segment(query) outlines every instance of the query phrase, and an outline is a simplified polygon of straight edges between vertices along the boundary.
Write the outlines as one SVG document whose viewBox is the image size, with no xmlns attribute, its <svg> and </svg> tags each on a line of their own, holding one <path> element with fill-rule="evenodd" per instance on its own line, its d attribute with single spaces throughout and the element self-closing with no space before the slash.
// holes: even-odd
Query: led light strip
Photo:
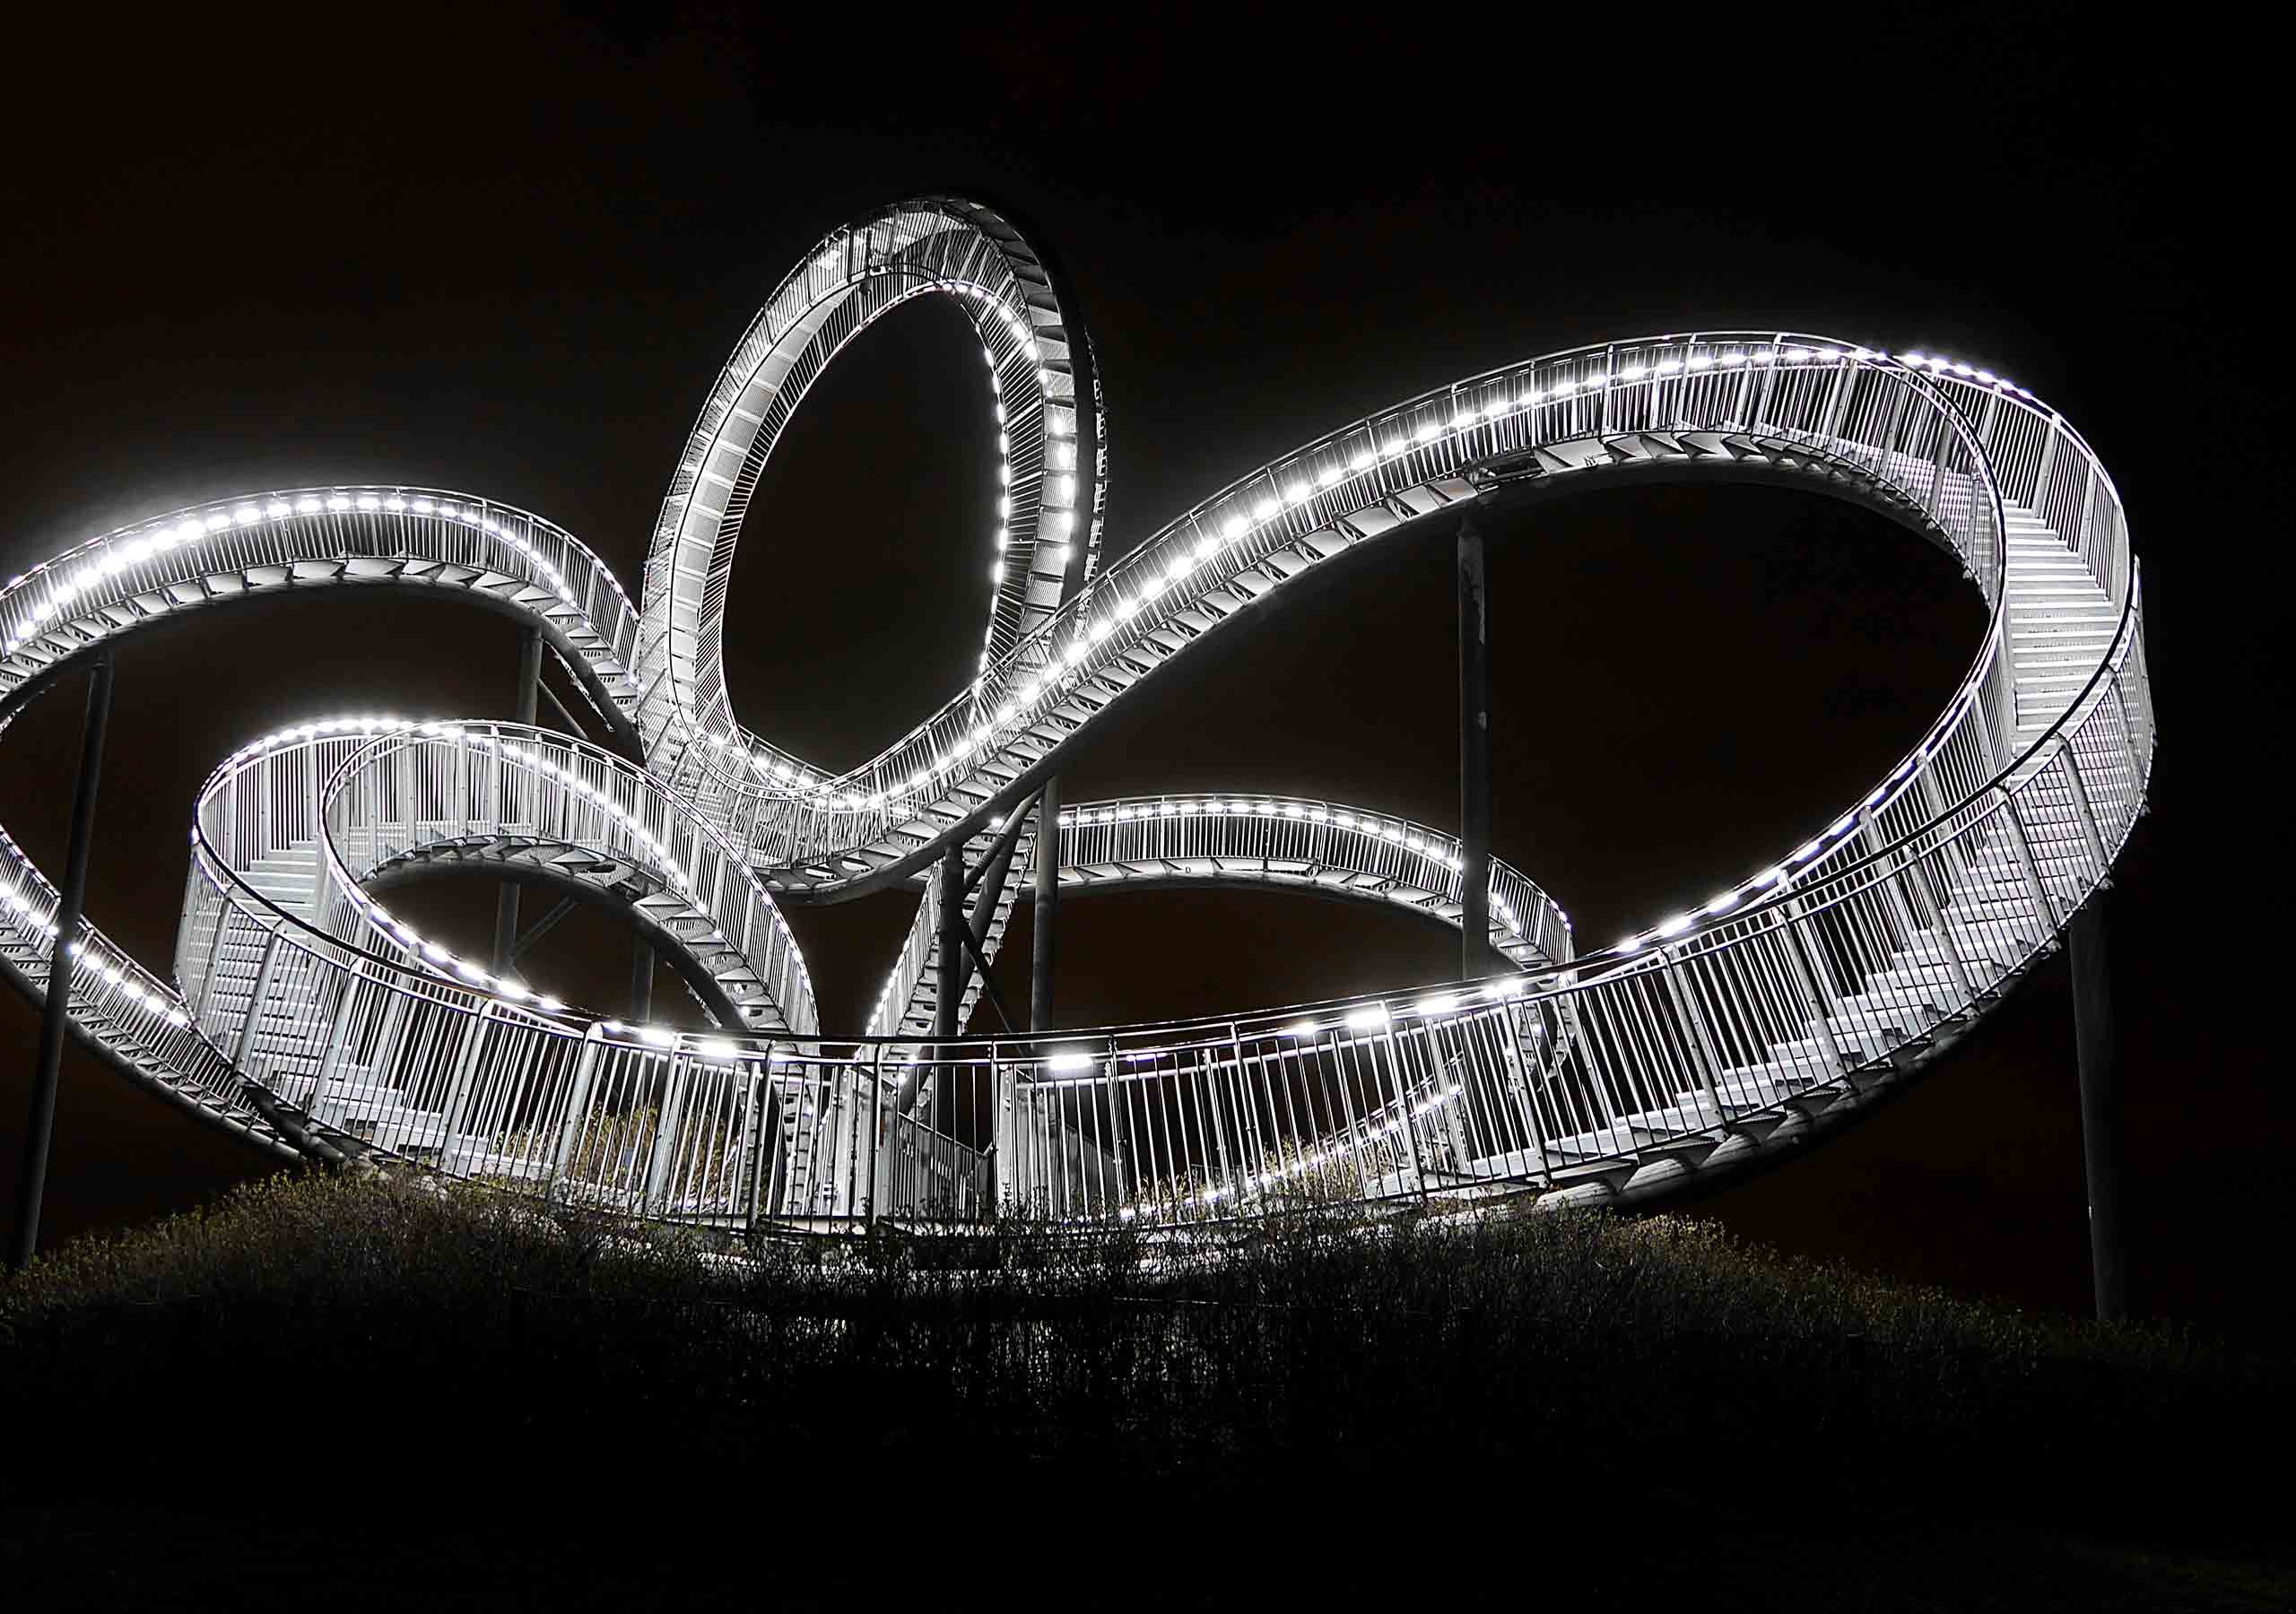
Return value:
<svg viewBox="0 0 2296 1614">
<path fill-rule="evenodd" d="M 514 978 L 498 976 L 430 939 L 362 889 L 356 876 L 335 861 L 330 837 L 323 836 L 339 890 L 377 936 L 403 950 L 409 963 L 457 986 L 491 995 L 497 1003 L 557 1016 L 568 1014 L 568 1005 L 555 995 L 535 994 Z M 678 896 L 702 913 L 709 908 L 664 843 L 627 810 L 571 769 L 554 761 L 539 747 L 509 741 L 498 747 L 474 746 L 472 753 L 491 760 L 497 755 L 579 797 L 647 855 L 651 867 Z M 489 728 L 447 720 L 417 720 L 367 715 L 324 717 L 270 733 L 232 752 L 202 794 L 210 795 L 235 771 L 287 747 L 339 735 L 406 735 L 461 744 L 493 738 Z M 787 953 L 807 1001 L 814 994 L 809 968 L 779 907 L 729 846 L 719 852 L 738 867 Z M 609 763 L 608 775 L 629 782 L 634 794 L 644 779 L 617 759 L 569 737 L 561 742 L 568 753 Z M 660 1046 L 656 1033 L 676 1041 L 683 1035 L 665 1028 L 640 1027 L 628 1034 Z M 276 913 L 275 906 L 257 893 L 255 900 Z M 619 1021 L 608 1021 L 616 1035 L 629 1029 Z"/>
<path fill-rule="evenodd" d="M 1074 698 L 1084 681 L 1101 688 L 1052 726 L 1056 744 L 1245 599 L 1457 497 L 1456 484 L 1500 455 L 1543 453 L 1541 474 L 1561 474 L 1609 460 L 1681 451 L 1672 432 L 1722 433 L 1728 451 L 1702 443 L 1700 454 L 1729 461 L 1757 455 L 1788 467 L 1861 476 L 1927 525 L 1972 567 L 1993 600 L 2003 589 L 2005 538 L 1981 507 L 1998 514 L 1993 444 L 1979 440 L 1999 412 L 2045 469 L 2070 440 L 2088 470 L 2094 457 L 2054 413 L 2027 411 L 2041 436 L 1994 405 L 2032 395 L 2009 380 L 1960 360 L 1752 333 L 1667 337 L 1551 356 L 1433 392 L 1331 435 L 1218 493 L 1094 577 L 1102 465 L 1081 464 L 1079 411 L 1097 407 L 1087 341 L 1052 301 L 1039 262 L 993 214 L 952 199 L 910 203 L 833 236 L 787 279 L 720 375 L 665 511 L 715 509 L 696 489 L 735 484 L 710 466 L 720 452 L 772 439 L 711 435 L 740 417 L 763 359 L 787 338 L 807 380 L 886 308 L 927 290 L 951 293 L 968 306 L 995 390 L 998 421 L 997 545 L 991 570 L 996 586 L 977 675 L 953 700 L 874 760 L 839 776 L 809 768 L 740 730 L 726 705 L 706 690 L 696 713 L 669 624 L 655 634 L 657 613 L 674 606 L 685 516 L 657 538 L 640 609 L 587 549 L 523 513 L 458 497 L 405 489 L 311 489 L 202 507 L 90 542 L 0 588 L 0 695 L 84 646 L 174 607 L 294 576 L 294 563 L 333 558 L 327 542 L 315 557 L 291 523 L 373 523 L 345 531 L 344 558 L 500 568 L 517 587 L 508 597 L 552 624 L 606 581 L 610 620 L 583 624 L 626 663 L 599 675 L 650 744 L 671 739 L 666 767 L 696 829 L 740 821 L 772 841 L 789 874 L 832 859 L 863 869 L 848 882 L 899 879 L 954 835 L 978 835 L 978 791 L 954 792 L 1003 754 L 1021 771 L 1044 765 L 1042 750 L 1014 746 L 1022 727 Z M 1848 844 L 1871 812 L 1908 788 L 1950 740 L 1960 740 L 1987 678 L 2009 664 L 1997 603 L 1992 638 L 1932 734 L 1857 808 L 1778 863 L 1628 940 L 1613 954 L 1635 953 L 1729 924 Z M 1063 816 L 1072 831 L 1204 817 L 1293 820 L 1352 833 L 1424 866 L 1460 873 L 1456 843 L 1378 814 L 1258 795 L 1087 804 Z M 1526 989 L 1518 977 L 1468 991 L 1341 1006 L 1274 1032 L 1340 1046 L 1446 1023 L 1446 1016 L 1480 1011 Z M 697 910 L 690 872 L 617 792 L 561 765 L 540 746 L 500 753 L 601 808 L 606 837 L 665 871 L 665 882 Z M 523 988 L 426 941 L 346 881 L 361 924 L 464 986 L 523 1007 Z M 465 740 L 465 730 L 389 717 L 328 719 L 271 734 L 232 755 L 238 767 L 334 732 Z M 95 990 L 183 1028 L 183 1009 L 113 956 L 92 929 L 72 955 L 86 962 Z M 776 1060 L 735 1037 L 695 1037 L 664 1027 L 596 1022 L 592 1034 L 709 1063 Z M 0 885 L 8 921 L 36 936 L 55 907 L 34 870 Z M 2124 526 L 2106 530 L 2115 547 L 2096 579 L 2135 620 Z M 1042 1078 L 1053 1085 L 1094 1080 L 1092 1054 L 1074 1048 L 1047 1053 Z M 170 564 L 139 578 L 134 568 L 206 544 L 222 568 L 204 575 Z M 1048 605 L 1047 578 L 1066 575 L 1083 542 L 1085 586 L 1065 605 Z M 1457 1087 L 1390 1114 L 1364 1148 L 1458 1095 Z M 1015 643 L 1000 639 L 999 621 L 1016 608 L 1046 618 Z M 692 538 L 728 561 L 735 531 L 698 525 Z M 1879 415 L 1866 373 L 1900 377 Z M 1211 1191 L 1198 1203 L 1274 1183 L 1266 1176 Z M 1511 934 L 1524 919 L 1499 895 L 1494 912 Z M 403 545 L 397 558 L 360 545 L 378 534 Z M 864 297 L 843 326 L 831 317 L 854 295 Z M 1582 984 L 1573 967 L 1551 977 L 1563 988 Z M 1920 430 L 1900 435 L 1908 398 Z M 1012 566 L 1025 531 L 1032 564 Z M 1116 657 L 1136 658 L 1129 673 L 1111 674 Z M 458 534 L 425 552 L 444 525 Z M 1771 378 L 1796 373 L 1819 378 L 1796 385 Z"/>
<path fill-rule="evenodd" d="M 28 584 L 37 588 L 46 577 L 48 593 L 18 607 L 16 624 L 0 642 L 0 659 L 13 655 L 28 642 L 68 618 L 70 608 L 125 571 L 219 534 L 320 516 L 352 514 L 450 520 L 495 540 L 526 560 L 563 604 L 579 605 L 565 574 L 529 535 L 546 525 L 519 512 L 507 524 L 497 516 L 509 511 L 463 499 L 355 488 L 338 488 L 236 500 L 102 534 L 12 578 L 0 593 L 0 604 Z M 604 579 L 631 621 L 639 612 L 608 567 L 566 534 L 552 531 L 551 536 L 588 562 L 591 576 Z M 635 675 L 624 672 L 619 681 L 634 693 Z"/>
<path fill-rule="evenodd" d="M 1814 368 L 1838 364 L 1919 369 L 1976 378 L 2003 393 L 2030 394 L 1987 371 L 1916 353 L 1898 357 L 1857 346 L 1709 343 L 1645 351 L 1646 360 L 1509 392 L 1484 407 L 1424 418 L 1414 429 L 1355 427 L 1293 458 L 1289 470 L 1257 473 L 1246 482 L 1270 482 L 1282 490 L 1274 498 L 1231 490 L 1202 506 L 1107 569 L 1051 621 L 982 673 L 974 687 L 976 699 L 990 714 L 922 768 L 891 784 L 883 778 L 887 760 L 930 730 L 929 719 L 878 759 L 818 785 L 826 805 L 859 812 L 913 815 L 937 798 L 937 787 L 976 760 L 996 754 L 1098 666 L 1094 653 L 1126 629 L 1119 652 L 1160 621 L 1137 620 L 1221 555 L 1263 536 L 1271 526 L 1341 483 L 1375 475 L 1441 440 L 1457 438 L 1523 412 L 1570 402 L 1620 386 L 1742 367 Z M 1374 443 L 1341 462 L 1329 447 L 1357 432 L 1372 436 Z M 1538 376 L 1584 359 L 1576 355 L 1523 367 Z M 1382 417 L 1392 424 L 1429 405 L 1422 399 Z M 1295 557 L 1303 568 L 1317 558 L 1303 551 Z M 1040 667 L 1033 656 L 1050 651 Z"/>
</svg>

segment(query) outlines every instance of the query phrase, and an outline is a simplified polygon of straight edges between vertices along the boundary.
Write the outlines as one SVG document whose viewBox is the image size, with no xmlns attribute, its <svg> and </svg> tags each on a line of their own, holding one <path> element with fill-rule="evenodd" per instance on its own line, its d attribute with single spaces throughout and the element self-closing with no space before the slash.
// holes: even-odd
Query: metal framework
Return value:
<svg viewBox="0 0 2296 1614">
<path fill-rule="evenodd" d="M 1168 1227 L 1248 1216 L 1303 1201 L 1656 1203 L 1711 1184 L 1840 1126 L 1943 1054 L 2064 936 L 2101 886 L 2144 806 L 2155 742 L 2137 571 L 2118 491 L 2080 434 L 2022 388 L 1970 365 L 1787 333 L 1701 332 L 1584 347 L 1474 377 L 1340 430 L 1224 489 L 1108 567 L 1097 564 L 1108 457 L 1090 343 L 1045 256 L 989 208 L 932 196 L 833 233 L 776 289 L 709 392 L 663 508 L 636 605 L 595 554 L 546 520 L 465 494 L 393 485 L 280 490 L 197 507 L 94 538 L 0 588 L 0 721 L 143 624 L 259 594 L 344 586 L 434 591 L 513 616 L 565 677 L 549 707 L 603 742 L 521 723 L 330 717 L 268 734 L 223 762 L 199 794 L 172 980 L 150 972 L 91 925 L 57 948 L 60 892 L 0 831 L 0 966 L 35 998 L 66 957 L 71 1033 L 138 1080 L 283 1153 L 280 1113 L 457 1175 L 653 1218 L 813 1232 L 1021 1211 Z M 1921 743 L 1835 819 L 1735 886 L 1600 951 L 1579 952 L 1562 909 L 1483 846 L 1483 756 L 1465 745 L 1466 840 L 1356 806 L 1220 791 L 1061 806 L 1056 777 L 1068 743 L 1179 655 L 1257 619 L 1252 606 L 1302 572 L 1412 531 L 1459 538 L 1464 705 L 1481 714 L 1482 532 L 1471 517 L 1576 488 L 1657 478 L 1787 482 L 1874 507 L 1953 554 L 1991 612 L 1970 670 Z M 979 331 L 1001 435 L 984 646 L 976 677 L 870 763 L 832 775 L 740 727 L 719 666 L 727 579 L 756 477 L 814 377 L 875 317 L 924 293 L 952 297 Z M 1487 916 L 1491 975 L 1422 991 L 1191 1021 L 1050 1032 L 1050 925 L 1040 926 L 1034 1028 L 962 1036 L 1016 903 L 1187 882 L 1272 887 L 1396 905 L 1451 926 Z M 469 869 L 620 909 L 718 1023 L 701 1035 L 580 1012 L 518 980 L 514 900 L 487 968 L 416 933 L 386 905 L 396 884 Z M 825 1037 L 783 905 L 843 900 L 897 885 L 921 889 L 917 915 L 865 1029 Z"/>
</svg>

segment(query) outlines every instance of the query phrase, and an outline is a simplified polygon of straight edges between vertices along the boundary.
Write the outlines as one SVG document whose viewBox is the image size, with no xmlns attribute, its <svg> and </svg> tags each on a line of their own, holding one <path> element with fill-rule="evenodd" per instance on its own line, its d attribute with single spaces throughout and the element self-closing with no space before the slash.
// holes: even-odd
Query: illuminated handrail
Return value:
<svg viewBox="0 0 2296 1614">
<path fill-rule="evenodd" d="M 1006 743 L 1207 594 L 1300 540 L 1502 454 L 1685 421 L 1684 406 L 1703 406 L 1712 426 L 1790 433 L 1805 416 L 1811 447 L 1903 495 L 1996 604 L 2001 559 L 1998 499 L 1972 425 L 1934 375 L 1884 354 L 1816 338 L 1772 334 L 1718 334 L 1594 346 L 1514 366 L 1426 394 L 1323 438 L 1227 487 L 1122 558 L 945 707 L 872 762 L 803 794 L 727 781 L 712 799 L 763 863 L 778 867 L 822 863 L 911 825 L 926 825 L 919 846 L 935 845 L 951 827 L 934 820 L 949 785 L 971 781 L 980 761 L 1013 762 Z M 1981 656 L 1964 689 L 1984 675 Z"/>
<path fill-rule="evenodd" d="M 1461 864 L 1457 837 L 1398 817 L 1330 802 L 1255 793 L 1213 793 L 1082 803 L 1062 811 L 1062 886 L 1079 893 L 1118 886 L 1135 890 L 1154 885 L 1290 886 L 1338 898 L 1391 904 L 1448 924 L 1457 924 Z M 1574 951 L 1569 916 L 1544 891 L 1503 860 L 1493 858 L 1490 875 L 1492 944 L 1502 959 L 1526 968 L 1570 959 Z M 918 876 L 923 898 L 872 1011 L 868 1032 L 886 1036 L 928 1029 L 936 1002 L 938 893 L 929 878 Z M 993 915 L 981 940 L 983 958 L 994 961 L 1004 932 L 1001 915 Z M 1015 868 L 1030 871 L 1038 841 L 1024 829 Z M 970 981 L 960 1018 L 967 1020 L 981 985 Z"/>
<path fill-rule="evenodd" d="M 327 583 L 410 583 L 458 591 L 524 614 L 557 641 L 569 642 L 577 675 L 588 674 L 617 707 L 634 705 L 639 690 L 630 668 L 639 640 L 638 610 L 605 563 L 563 529 L 525 510 L 449 490 L 399 484 L 293 489 L 213 500 L 96 536 L 10 580 L 0 591 L 0 710 L 12 710 L 12 693 L 92 643 L 161 617 L 273 588 L 306 588 Z"/>
<path fill-rule="evenodd" d="M 202 794 L 172 992 L 90 928 L 72 1001 L 75 1030 L 165 1090 L 255 1136 L 244 1079 L 408 1158 L 631 1212 L 726 1224 L 837 1228 L 875 1218 L 969 1219 L 1001 1208 L 1175 1225 L 1335 1196 L 1360 1202 L 1656 1201 L 1836 1126 L 1937 1056 L 2043 953 L 2107 875 L 2144 805 L 2155 742 L 2138 575 L 2118 491 L 2081 435 L 2020 387 L 1966 365 L 1782 333 L 1704 333 L 1587 347 L 1490 372 L 1378 412 L 1239 480 L 1092 576 L 1105 474 L 1089 351 L 1033 249 L 990 211 L 943 197 L 902 205 L 830 238 L 776 292 L 703 408 L 658 532 L 641 615 L 591 552 L 538 518 L 463 496 L 399 488 L 308 490 L 215 503 L 105 535 L 0 587 L 0 725 L 81 654 L 145 621 L 275 586 L 349 582 L 457 591 L 542 627 L 593 699 L 658 770 L 520 725 L 368 723 L 284 731 L 229 760 Z M 1577 955 L 1562 912 L 1513 870 L 1493 869 L 1495 938 L 1526 970 L 1413 994 L 1043 1037 L 823 1038 L 770 892 L 843 893 L 905 880 L 953 845 L 973 849 L 1097 715 L 1299 572 L 1485 494 L 1563 487 L 1651 464 L 1680 473 L 1796 478 L 1878 507 L 1956 555 L 1990 610 L 1985 638 L 1941 719 L 1859 802 L 1768 869 L 1602 951 Z M 831 778 L 739 730 L 722 698 L 691 579 L 728 566 L 756 465 L 812 379 L 872 318 L 927 291 L 969 305 L 998 391 L 1007 510 L 1031 508 L 1027 575 L 1001 568 L 980 678 L 872 763 Z M 361 888 L 380 868 L 474 837 L 543 839 L 624 859 L 683 903 L 786 1018 L 774 1035 L 691 1034 L 586 1017 L 423 944 Z M 1455 924 L 1456 844 L 1422 826 L 1292 798 L 1198 793 L 1072 808 L 1065 868 L 1179 867 L 1214 843 L 1301 877 L 1355 863 Z M 0 962 L 26 991 L 42 976 L 55 890 L 0 835 Z M 914 987 L 932 961 L 929 899 L 894 978 Z M 1336 859 L 1316 811 L 1378 820 Z M 1040 566 L 1062 540 L 1083 547 L 1084 587 L 1054 609 L 1074 555 Z M 265 864 L 310 850 L 309 880 L 294 888 Z M 930 1125 L 886 1098 L 923 1085 Z M 723 483 L 715 516 L 697 522 L 691 494 Z"/>
</svg>

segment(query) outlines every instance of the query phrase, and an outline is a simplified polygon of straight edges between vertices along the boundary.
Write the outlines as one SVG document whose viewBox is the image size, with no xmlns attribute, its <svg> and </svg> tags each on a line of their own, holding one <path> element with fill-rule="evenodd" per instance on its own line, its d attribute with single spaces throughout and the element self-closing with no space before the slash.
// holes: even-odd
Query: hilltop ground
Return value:
<svg viewBox="0 0 2296 1614">
<path fill-rule="evenodd" d="M 2296 1369 L 2283 1356 L 2153 1329 L 2078 1327 L 1787 1261 L 1693 1223 L 1575 1214 L 1469 1227 L 1405 1222 L 1379 1231 L 1322 1212 L 1157 1251 L 1123 1233 L 1055 1241 L 1022 1223 L 966 1240 L 882 1234 L 825 1261 L 816 1247 L 769 1247 L 741 1262 L 692 1235 L 632 1237 L 577 1213 L 542 1218 L 481 1191 L 311 1177 L 267 1182 L 126 1236 L 71 1245 L 0 1289 L 0 1378 L 13 1438 L 0 1491 L 0 1577 L 12 1608 L 1198 1607 L 1251 1601 L 1695 1596 L 1705 1609 L 2289 1609 L 2296 1601 L 2283 1493 Z"/>
</svg>

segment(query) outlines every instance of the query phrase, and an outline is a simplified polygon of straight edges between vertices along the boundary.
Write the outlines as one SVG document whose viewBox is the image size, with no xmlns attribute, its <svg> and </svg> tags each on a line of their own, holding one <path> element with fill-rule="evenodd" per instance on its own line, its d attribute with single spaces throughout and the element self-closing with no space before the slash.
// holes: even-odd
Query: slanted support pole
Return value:
<svg viewBox="0 0 2296 1614">
<path fill-rule="evenodd" d="M 578 899 L 571 895 L 561 898 L 544 915 L 521 935 L 512 948 L 512 962 L 523 957 L 578 906 Z"/>
<path fill-rule="evenodd" d="M 1063 858 L 1060 782 L 1057 777 L 1047 780 L 1039 796 L 1033 882 L 1031 1030 L 1040 1033 L 1052 1029 L 1059 872 Z"/>
<path fill-rule="evenodd" d="M 537 680 L 536 687 L 541 697 L 547 702 L 568 733 L 587 741 L 591 737 L 587 729 L 556 694 Z"/>
<path fill-rule="evenodd" d="M 535 722 L 544 641 L 538 627 L 522 629 L 515 707 L 516 722 L 530 725 Z M 491 968 L 498 976 L 509 975 L 515 963 L 518 930 L 519 891 L 516 884 L 506 880 L 499 889 Z"/>
<path fill-rule="evenodd" d="M 2112 1025 L 2102 910 L 2104 894 L 2100 890 L 2074 913 L 2068 929 L 2095 1306 L 2099 1320 L 2116 1323 L 2126 1315 L 2119 1226 L 2120 1099 L 2116 1042 Z"/>
<path fill-rule="evenodd" d="M 1504 966 L 1491 948 L 1489 912 L 1490 853 L 1490 699 L 1488 651 L 1487 576 L 1483 536 L 1473 508 L 1462 516 L 1457 530 L 1457 556 L 1460 739 L 1461 979 L 1473 980 L 1493 973 Z"/>
<path fill-rule="evenodd" d="M 1001 1027 L 1007 1033 L 1018 1032 L 1021 1028 L 1015 1025 L 994 978 L 982 941 L 976 933 L 977 927 L 970 927 L 961 933 L 962 941 L 970 956 L 973 968 L 978 970 L 984 992 L 997 1016 Z"/>
<path fill-rule="evenodd" d="M 69 833 L 66 868 L 59 895 L 26 1136 L 11 1264 L 18 1271 L 28 1265 L 37 1247 L 74 963 L 70 949 L 76 942 L 83 912 L 88 859 L 114 675 L 113 655 L 108 647 L 95 654 L 83 723 L 83 746 Z"/>
</svg>

